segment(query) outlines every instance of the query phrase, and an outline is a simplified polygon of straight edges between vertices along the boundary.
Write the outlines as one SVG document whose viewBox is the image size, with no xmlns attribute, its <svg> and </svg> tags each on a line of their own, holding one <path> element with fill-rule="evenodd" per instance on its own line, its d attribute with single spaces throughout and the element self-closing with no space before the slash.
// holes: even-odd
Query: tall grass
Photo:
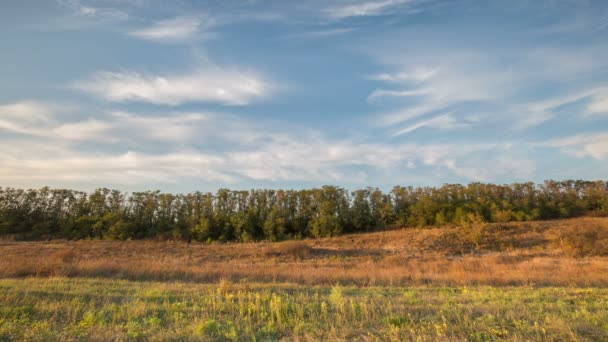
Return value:
<svg viewBox="0 0 608 342">
<path fill-rule="evenodd" d="M 370 340 L 395 341 L 418 340 L 448 341 L 459 340 L 483 341 L 498 340 L 608 340 L 608 289 L 594 289 L 509 287 L 500 289 L 491 287 L 419 287 L 397 288 L 311 287 L 288 285 L 233 284 L 228 288 L 219 289 L 222 285 L 140 282 L 54 278 L 46 279 L 0 280 L 0 340 L 190 340 L 255 341 L 280 339 L 310 341 Z"/>
<path fill-rule="evenodd" d="M 86 277 L 139 280 L 202 282 L 216 282 L 222 279 L 237 283 L 244 281 L 267 282 L 289 282 L 310 285 L 329 285 L 339 283 L 346 285 L 390 285 L 397 286 L 418 284 L 455 285 L 485 284 L 490 285 L 543 285 L 608 286 L 608 257 L 600 253 L 607 240 L 600 237 L 608 236 L 608 218 L 588 218 L 580 219 L 484 226 L 472 233 L 461 227 L 428 229 L 411 229 L 296 242 L 223 244 L 188 244 L 180 242 L 131 241 L 61 241 L 39 242 L 0 242 L 0 277 L 53 276 Z"/>
</svg>

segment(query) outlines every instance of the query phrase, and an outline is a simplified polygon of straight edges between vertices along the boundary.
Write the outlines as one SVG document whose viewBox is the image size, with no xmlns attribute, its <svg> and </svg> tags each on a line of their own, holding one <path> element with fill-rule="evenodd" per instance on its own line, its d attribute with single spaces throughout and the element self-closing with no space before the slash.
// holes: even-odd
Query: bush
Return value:
<svg viewBox="0 0 608 342">
<path fill-rule="evenodd" d="M 313 249 L 304 242 L 293 241 L 284 242 L 273 244 L 265 249 L 264 254 L 269 257 L 276 256 L 285 256 L 292 257 L 298 259 L 302 259 L 308 257 L 312 254 Z"/>
<path fill-rule="evenodd" d="M 479 223 L 466 224 L 458 227 L 447 229 L 435 242 L 433 248 L 441 250 L 445 250 L 450 254 L 464 254 L 486 250 L 496 250 L 500 249 L 497 243 L 495 229 L 499 226 L 490 224 L 477 222 Z"/>
<path fill-rule="evenodd" d="M 50 260 L 58 261 L 59 262 L 65 264 L 70 264 L 74 262 L 77 258 L 78 256 L 76 252 L 72 249 L 68 249 L 70 250 L 60 250 L 53 253 L 49 259 Z"/>
<path fill-rule="evenodd" d="M 576 256 L 580 257 L 585 256 L 608 256 L 608 228 L 597 226 L 584 226 L 580 227 L 571 227 L 563 230 L 558 236 L 558 240 L 557 241 L 565 253 L 571 256 Z"/>
</svg>

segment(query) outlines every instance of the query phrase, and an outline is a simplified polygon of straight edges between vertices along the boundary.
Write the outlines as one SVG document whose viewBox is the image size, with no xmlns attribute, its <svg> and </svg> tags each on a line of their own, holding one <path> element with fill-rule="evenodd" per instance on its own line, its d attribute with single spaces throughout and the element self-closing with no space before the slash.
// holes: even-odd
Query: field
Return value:
<svg viewBox="0 0 608 342">
<path fill-rule="evenodd" d="M 608 258 L 605 254 L 608 238 L 608 218 L 583 218 L 566 220 L 423 229 L 402 229 L 313 240 L 276 243 L 192 244 L 168 241 L 88 241 L 0 242 L 0 340 L 185 340 L 274 340 L 281 339 L 320 340 L 608 340 Z"/>
<path fill-rule="evenodd" d="M 106 279 L 51 279 L 0 280 L 1 316 L 0 337 L 7 339 L 66 340 L 72 339 L 95 340 L 143 339 L 166 340 L 273 340 L 282 338 L 308 340 L 486 340 L 502 339 L 521 340 L 606 340 L 608 336 L 608 289 L 600 289 L 508 287 L 502 288 L 484 286 L 466 287 L 338 287 L 299 286 L 288 284 L 232 284 L 224 282 L 214 285 L 183 283 L 111 281 Z"/>
</svg>

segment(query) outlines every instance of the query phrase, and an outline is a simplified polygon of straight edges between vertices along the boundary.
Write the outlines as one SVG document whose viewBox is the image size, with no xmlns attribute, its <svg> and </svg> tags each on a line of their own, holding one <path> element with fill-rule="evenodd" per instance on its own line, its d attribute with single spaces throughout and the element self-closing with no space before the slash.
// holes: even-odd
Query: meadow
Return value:
<svg viewBox="0 0 608 342">
<path fill-rule="evenodd" d="M 504 339 L 513 340 L 606 340 L 608 336 L 608 288 L 514 287 L 501 288 L 485 286 L 463 287 L 424 286 L 406 287 L 301 286 L 290 284 L 235 284 L 224 281 L 217 284 L 198 284 L 179 282 L 135 282 L 120 280 L 69 278 L 0 279 L 1 309 L 0 338 L 4 340 L 240 340 L 370 340 L 462 340 L 483 341 Z"/>
<path fill-rule="evenodd" d="M 301 241 L 240 243 L 190 243 L 175 241 L 112 241 L 98 240 L 0 241 L 0 340 L 361 340 L 365 341 L 404 340 L 560 340 L 602 341 L 608 338 L 608 218 L 579 218 L 564 220 L 399 229 Z"/>
</svg>

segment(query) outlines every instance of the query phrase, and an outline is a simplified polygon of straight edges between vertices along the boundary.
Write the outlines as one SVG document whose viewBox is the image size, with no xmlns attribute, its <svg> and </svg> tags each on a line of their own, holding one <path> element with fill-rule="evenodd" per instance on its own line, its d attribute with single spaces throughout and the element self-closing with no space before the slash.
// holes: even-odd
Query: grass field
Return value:
<svg viewBox="0 0 608 342">
<path fill-rule="evenodd" d="M 579 219 L 525 223 L 497 224 L 462 228 L 404 229 L 323 239 L 281 243 L 195 244 L 167 241 L 88 241 L 0 242 L 0 340 L 398 340 L 579 340 L 608 341 L 608 256 L 604 255 L 608 234 L 608 218 L 583 218 Z"/>
<path fill-rule="evenodd" d="M 608 337 L 608 290 L 595 288 L 468 287 L 324 287 L 283 284 L 233 284 L 225 282 L 211 285 L 176 282 L 137 282 L 94 279 L 64 278 L 28 279 L 5 279 L 0 281 L 0 339 L 71 340 L 274 340 L 278 339 L 325 340 L 470 340 L 484 341 L 500 339 L 521 340 L 586 340 L 605 341 Z"/>
</svg>

